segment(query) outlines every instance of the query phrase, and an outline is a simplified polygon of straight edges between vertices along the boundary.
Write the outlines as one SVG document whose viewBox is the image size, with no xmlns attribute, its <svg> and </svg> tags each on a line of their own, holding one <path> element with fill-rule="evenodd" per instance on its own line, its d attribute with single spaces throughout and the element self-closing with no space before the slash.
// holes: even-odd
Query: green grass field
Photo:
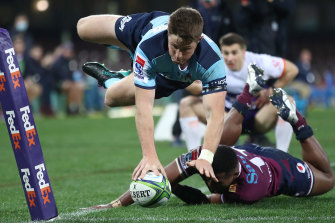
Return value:
<svg viewBox="0 0 335 223">
<path fill-rule="evenodd" d="M 78 209 L 98 204 L 110 202 L 128 189 L 131 179 L 131 174 L 141 157 L 141 151 L 136 132 L 134 118 L 118 119 L 110 119 L 106 118 L 94 119 L 80 118 L 50 119 L 36 118 L 35 122 L 41 143 L 48 172 L 61 219 L 55 222 L 335 222 L 335 189 L 322 196 L 310 198 L 295 198 L 284 196 L 264 199 L 254 205 L 213 205 L 191 206 L 186 205 L 176 197 L 172 197 L 166 206 L 151 209 L 133 205 L 129 207 L 100 211 L 83 212 Z M 2 119 L 0 125 L 0 222 L 30 222 L 30 217 L 5 123 Z M 334 110 L 321 110 L 313 109 L 309 113 L 307 118 L 317 137 L 328 153 L 333 170 L 335 166 L 335 155 Z M 180 154 L 186 152 L 186 148 L 171 148 L 168 142 L 160 142 L 156 144 L 159 157 L 163 165 L 167 164 Z M 197 175 L 187 180 L 184 184 L 191 184 L 206 191 L 205 185 Z M 289 152 L 299 158 L 301 151 L 297 140 L 293 139 Z M 273 133 L 268 133 L 269 137 L 273 137 Z"/>
</svg>

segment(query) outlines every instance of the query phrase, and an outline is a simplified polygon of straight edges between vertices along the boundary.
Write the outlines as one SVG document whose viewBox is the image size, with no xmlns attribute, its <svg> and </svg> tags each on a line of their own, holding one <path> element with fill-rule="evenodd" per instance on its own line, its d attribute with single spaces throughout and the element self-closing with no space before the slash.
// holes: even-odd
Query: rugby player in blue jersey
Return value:
<svg viewBox="0 0 335 223">
<path fill-rule="evenodd" d="M 275 196 L 282 194 L 297 197 L 313 196 L 322 194 L 331 190 L 334 186 L 335 181 L 333 172 L 326 153 L 313 134 L 312 128 L 308 125 L 306 121 L 296 109 L 294 101 L 290 100 L 285 91 L 279 88 L 275 88 L 270 102 L 278 109 L 278 113 L 281 117 L 292 125 L 296 138 L 300 142 L 302 150 L 302 160 L 294 157 L 285 152 L 277 149 L 250 144 L 231 147 L 220 144 L 216 151 L 212 165 L 217 178 L 219 182 L 203 177 L 211 193 L 207 196 L 197 189 L 186 185 L 178 184 L 183 180 L 199 172 L 194 166 L 201 152 L 201 147 L 195 149 L 186 154 L 180 156 L 168 165 L 165 169 L 172 188 L 172 192 L 179 198 L 189 204 L 226 203 L 253 203 L 263 198 Z M 248 67 L 249 75 L 243 92 L 239 96 L 228 114 L 223 131 L 222 143 L 233 145 L 240 136 L 244 117 L 248 113 L 250 104 L 265 83 L 261 76 L 263 72 L 254 65 Z M 134 203 L 128 190 L 117 199 L 108 204 L 94 206 L 88 209 L 105 209 L 126 206 Z"/>
<path fill-rule="evenodd" d="M 202 91 L 203 101 L 207 119 L 207 128 L 200 156 L 195 165 L 200 174 L 217 181 L 211 165 L 221 135 L 223 130 L 225 101 L 221 99 L 226 97 L 226 78 L 223 59 L 217 45 L 203 33 L 203 19 L 197 10 L 190 8 L 180 8 L 170 15 L 162 12 L 141 13 L 127 16 L 109 15 L 98 15 L 85 17 L 79 20 L 77 26 L 78 35 L 84 40 L 96 43 L 116 46 L 131 52 L 134 56 L 133 61 L 133 73 L 123 78 L 124 73 L 109 71 L 103 65 L 95 63 L 87 63 L 83 68 L 85 72 L 97 79 L 99 84 L 107 88 L 105 103 L 109 106 L 136 105 L 136 126 L 142 149 L 143 158 L 135 169 L 132 175 L 132 179 L 143 178 L 147 171 L 166 174 L 158 158 L 154 143 L 154 124 L 152 114 L 154 99 L 168 96 L 176 90 L 188 87 L 195 81 L 201 81 L 203 85 Z"/>
</svg>

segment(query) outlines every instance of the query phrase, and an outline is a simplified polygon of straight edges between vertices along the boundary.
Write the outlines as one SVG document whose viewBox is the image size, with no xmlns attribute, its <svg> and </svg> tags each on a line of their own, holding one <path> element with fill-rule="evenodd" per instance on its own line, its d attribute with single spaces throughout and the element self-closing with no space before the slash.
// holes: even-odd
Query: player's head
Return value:
<svg viewBox="0 0 335 223">
<path fill-rule="evenodd" d="M 222 186 L 225 187 L 229 186 L 238 175 L 239 171 L 239 168 L 237 156 L 235 152 L 231 147 L 223 145 L 219 145 L 217 150 L 214 156 L 212 165 L 214 172 L 216 176 L 219 181 L 218 186 L 222 188 Z"/>
<path fill-rule="evenodd" d="M 198 43 L 200 40 L 203 29 L 203 18 L 197 10 L 191 8 L 183 7 L 173 12 L 170 16 L 168 27 L 168 43 L 169 53 L 173 62 L 180 65 L 187 63 L 194 53 Z"/>
<path fill-rule="evenodd" d="M 246 42 L 243 37 L 235 33 L 228 33 L 220 38 L 219 42 L 222 55 L 226 64 L 229 68 L 230 70 L 235 71 L 239 71 L 243 66 L 244 62 L 244 58 L 246 50 Z"/>
</svg>

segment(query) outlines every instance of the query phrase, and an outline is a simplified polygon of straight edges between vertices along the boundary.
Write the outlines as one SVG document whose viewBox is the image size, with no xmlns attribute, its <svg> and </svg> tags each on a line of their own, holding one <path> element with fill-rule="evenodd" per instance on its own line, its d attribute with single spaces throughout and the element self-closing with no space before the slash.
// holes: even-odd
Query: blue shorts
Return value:
<svg viewBox="0 0 335 223">
<path fill-rule="evenodd" d="M 242 124 L 242 134 L 245 134 L 253 132 L 254 130 L 255 117 L 257 113 L 259 110 L 260 109 L 256 109 L 252 110 L 249 110 L 249 111 L 245 117 L 244 118 Z"/>
<path fill-rule="evenodd" d="M 156 84 L 155 99 L 160 99 L 158 98 L 166 97 L 170 95 L 175 91 L 181 89 L 183 89 L 190 85 L 192 83 L 181 82 L 167 79 L 164 77 L 160 75 L 156 75 Z"/>
<path fill-rule="evenodd" d="M 301 160 L 292 156 L 291 155 L 280 150 L 268 147 L 263 147 L 257 146 L 253 144 L 247 144 L 249 145 L 236 146 L 236 148 L 245 150 L 252 153 L 257 154 L 261 156 L 270 158 L 276 161 L 281 167 L 282 173 L 281 182 L 278 194 L 283 194 L 291 196 L 308 196 L 311 192 L 313 188 L 314 184 L 314 176 L 311 169 L 308 164 Z"/>
<path fill-rule="evenodd" d="M 168 13 L 157 11 L 152 11 L 154 12 L 146 13 L 141 13 L 124 16 L 120 17 L 116 22 L 115 27 L 115 32 L 118 39 L 121 42 L 130 50 L 133 55 L 135 51 L 137 46 L 141 40 L 145 33 L 146 34 L 152 27 L 152 23 L 151 25 L 150 21 L 157 17 L 164 15 L 168 15 Z"/>
</svg>

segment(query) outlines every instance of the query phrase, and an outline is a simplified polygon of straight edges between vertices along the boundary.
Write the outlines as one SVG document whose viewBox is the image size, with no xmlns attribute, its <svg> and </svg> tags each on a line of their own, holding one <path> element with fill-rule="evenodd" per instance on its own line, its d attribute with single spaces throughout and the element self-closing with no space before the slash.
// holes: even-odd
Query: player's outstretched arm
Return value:
<svg viewBox="0 0 335 223">
<path fill-rule="evenodd" d="M 278 109 L 278 113 L 283 119 L 287 121 L 291 124 L 296 135 L 297 140 L 299 140 L 301 144 L 302 150 L 302 159 L 308 164 L 312 171 L 314 176 L 314 186 L 310 194 L 311 195 L 317 195 L 325 193 L 329 191 L 334 187 L 335 181 L 334 175 L 327 155 L 323 148 L 314 135 L 311 127 L 307 123 L 305 119 L 296 109 L 295 102 L 290 100 L 284 90 L 275 88 L 274 93 L 271 97 L 271 101 L 274 106 Z"/>
<path fill-rule="evenodd" d="M 155 92 L 154 90 L 149 90 L 136 87 L 135 93 L 136 109 L 136 115 L 135 115 L 137 131 L 141 145 L 143 157 L 141 161 L 135 169 L 132 176 L 132 180 L 136 180 L 138 177 L 142 179 L 148 171 L 152 171 L 157 175 L 159 175 L 159 172 L 166 176 L 164 169 L 159 160 L 156 151 L 154 143 L 154 123 L 152 113 L 153 106 L 154 102 Z"/>
<path fill-rule="evenodd" d="M 213 169 L 211 165 L 213 157 L 217 148 L 222 134 L 224 123 L 225 101 L 226 91 L 209 94 L 203 96 L 203 102 L 207 121 L 207 125 L 205 134 L 204 139 L 203 148 L 200 155 L 198 159 L 190 162 L 189 161 L 188 165 L 197 168 L 200 174 L 212 179 L 218 181 L 214 173 Z"/>
</svg>

